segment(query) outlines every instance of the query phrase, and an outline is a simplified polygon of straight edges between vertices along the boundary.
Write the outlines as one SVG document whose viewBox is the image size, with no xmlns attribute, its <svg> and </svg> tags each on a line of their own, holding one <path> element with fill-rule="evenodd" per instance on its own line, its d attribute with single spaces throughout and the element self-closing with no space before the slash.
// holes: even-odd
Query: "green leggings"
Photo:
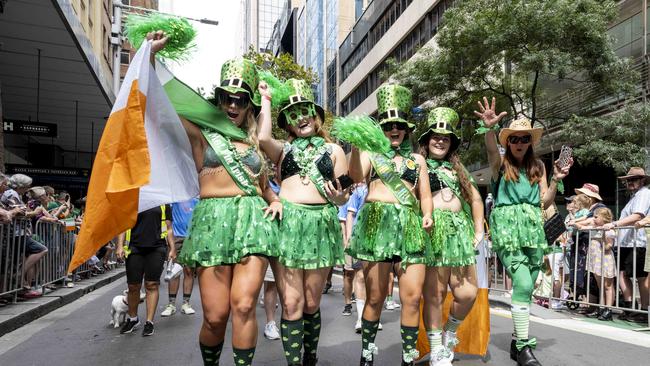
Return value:
<svg viewBox="0 0 650 366">
<path fill-rule="evenodd" d="M 530 304 L 535 282 L 541 267 L 543 260 L 544 252 L 544 248 L 520 248 L 511 252 L 501 251 L 497 251 L 498 256 L 503 264 L 512 280 L 513 285 L 512 302 L 520 304 Z"/>
</svg>

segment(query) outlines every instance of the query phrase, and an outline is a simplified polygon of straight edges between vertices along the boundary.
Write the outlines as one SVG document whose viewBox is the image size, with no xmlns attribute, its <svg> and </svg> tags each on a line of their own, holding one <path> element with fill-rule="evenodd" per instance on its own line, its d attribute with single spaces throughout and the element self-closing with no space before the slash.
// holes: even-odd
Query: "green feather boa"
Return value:
<svg viewBox="0 0 650 366">
<path fill-rule="evenodd" d="M 187 19 L 154 13 L 150 13 L 146 15 L 131 14 L 127 16 L 125 23 L 125 33 L 129 41 L 134 48 L 138 49 L 146 38 L 147 33 L 162 30 L 169 38 L 167 45 L 158 54 L 163 58 L 171 60 L 180 61 L 185 60 L 189 51 L 197 46 L 194 42 L 197 32 Z"/>
<path fill-rule="evenodd" d="M 281 106 L 283 101 L 289 99 L 291 92 L 287 87 L 284 82 L 278 79 L 271 71 L 259 69 L 258 73 L 260 80 L 265 81 L 269 88 L 271 93 L 272 99 L 272 107 L 277 108 Z"/>
<path fill-rule="evenodd" d="M 370 116 L 350 116 L 346 117 L 339 117 L 335 119 L 331 133 L 335 137 L 340 140 L 347 142 L 362 150 L 377 153 L 385 153 L 391 150 L 390 142 L 378 124 Z"/>
</svg>

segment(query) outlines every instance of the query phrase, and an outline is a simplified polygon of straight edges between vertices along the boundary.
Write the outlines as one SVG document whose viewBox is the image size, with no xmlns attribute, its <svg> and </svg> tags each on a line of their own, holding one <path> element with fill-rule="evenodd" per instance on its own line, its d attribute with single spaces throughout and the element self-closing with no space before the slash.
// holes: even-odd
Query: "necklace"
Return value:
<svg viewBox="0 0 650 366">
<path fill-rule="evenodd" d="M 246 157 L 250 154 L 255 152 L 254 146 L 250 145 L 241 153 L 232 142 L 230 138 L 226 137 L 225 139 L 227 144 L 228 149 L 234 154 L 232 154 L 237 164 L 240 164 L 244 169 L 248 176 L 254 181 L 262 174 L 262 168 L 258 173 L 254 173 L 250 168 L 250 167 L 245 164 L 243 164 L 242 159 Z"/>
<path fill-rule="evenodd" d="M 317 168 L 315 162 L 316 159 L 326 151 L 327 146 L 324 142 L 320 143 L 318 139 L 316 145 L 312 144 L 308 139 L 306 145 L 302 139 L 293 144 L 293 154 L 294 160 L 300 169 L 299 174 L 302 185 L 308 185 L 311 181 L 311 177 Z"/>
</svg>

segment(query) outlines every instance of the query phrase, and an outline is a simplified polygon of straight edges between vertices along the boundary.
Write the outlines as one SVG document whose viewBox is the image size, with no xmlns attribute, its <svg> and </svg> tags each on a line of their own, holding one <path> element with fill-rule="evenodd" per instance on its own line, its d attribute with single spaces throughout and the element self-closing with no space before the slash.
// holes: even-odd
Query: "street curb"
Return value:
<svg viewBox="0 0 650 366">
<path fill-rule="evenodd" d="M 75 287 L 71 288 L 61 288 L 46 294 L 39 298 L 8 305 L 0 309 L 0 316 L 4 313 L 16 311 L 17 313 L 9 317 L 5 320 L 0 320 L 0 337 L 17 329 L 55 310 L 68 304 L 97 289 L 107 285 L 125 276 L 125 269 L 122 267 L 96 277 L 75 283 Z"/>
</svg>

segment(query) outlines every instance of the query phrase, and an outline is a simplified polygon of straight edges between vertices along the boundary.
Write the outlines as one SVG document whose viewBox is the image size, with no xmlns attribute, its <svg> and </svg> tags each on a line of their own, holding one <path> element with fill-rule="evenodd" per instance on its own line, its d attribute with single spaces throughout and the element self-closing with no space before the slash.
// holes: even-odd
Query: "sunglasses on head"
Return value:
<svg viewBox="0 0 650 366">
<path fill-rule="evenodd" d="M 382 125 L 382 127 L 383 131 L 388 132 L 392 131 L 394 127 L 396 130 L 400 131 L 405 131 L 408 129 L 408 125 L 406 123 L 398 122 L 390 122 Z"/>
<path fill-rule="evenodd" d="M 532 138 L 532 136 L 530 135 L 527 135 L 523 136 L 509 136 L 508 138 L 508 142 L 511 144 L 519 144 L 517 143 L 527 144 L 531 142 Z"/>
<path fill-rule="evenodd" d="M 219 93 L 218 98 L 221 105 L 229 105 L 233 104 L 237 107 L 243 109 L 248 107 L 250 103 L 250 98 L 246 95 L 236 95 L 223 93 Z"/>
</svg>

